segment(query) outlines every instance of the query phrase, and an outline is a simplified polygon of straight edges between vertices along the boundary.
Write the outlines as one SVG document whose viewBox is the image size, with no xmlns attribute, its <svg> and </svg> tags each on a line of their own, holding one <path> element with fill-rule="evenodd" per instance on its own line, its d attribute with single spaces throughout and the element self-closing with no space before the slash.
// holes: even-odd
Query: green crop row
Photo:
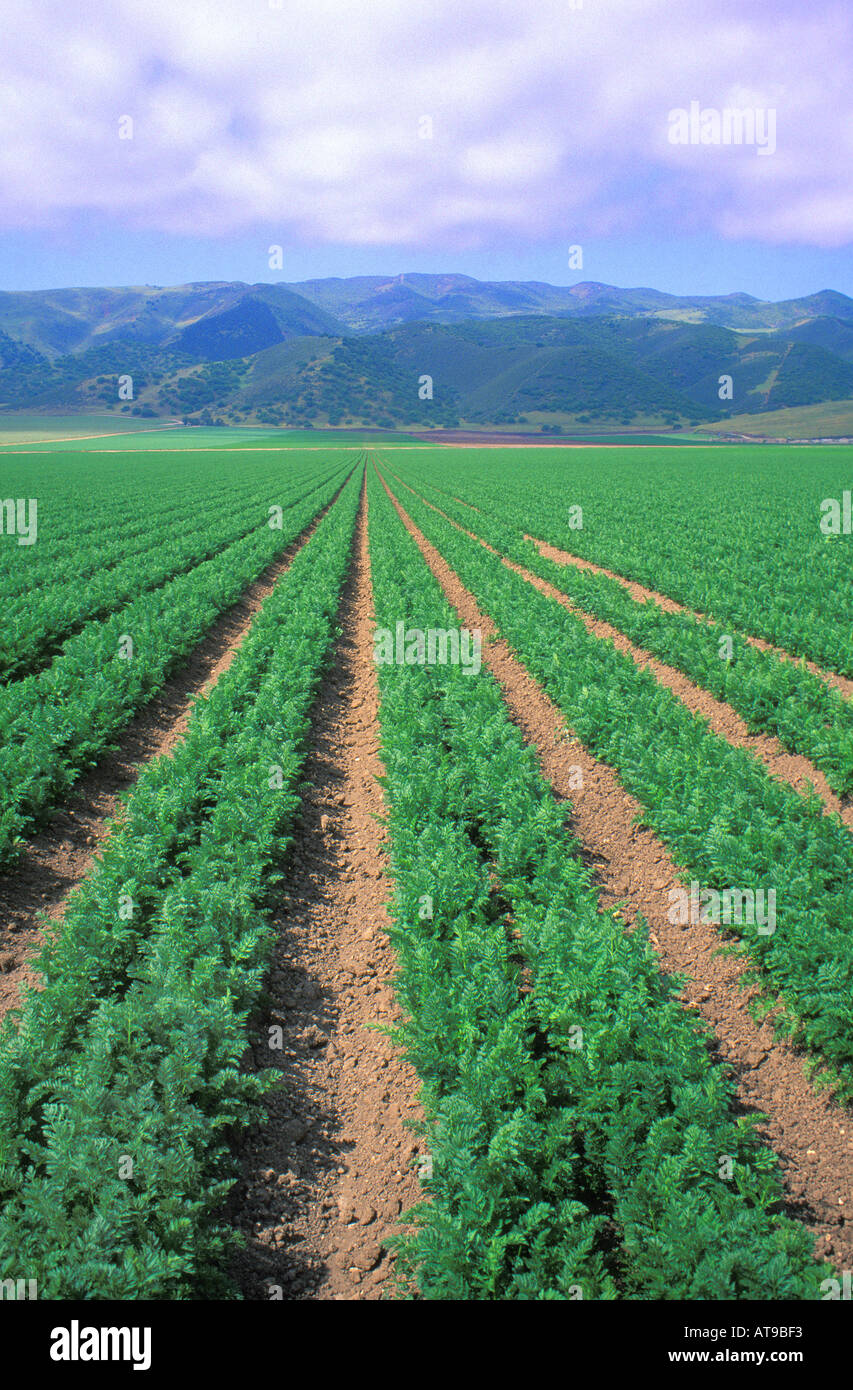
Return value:
<svg viewBox="0 0 853 1390">
<path fill-rule="evenodd" d="M 730 746 L 683 706 L 672 693 L 613 646 L 590 635 L 579 618 L 549 598 L 415 497 L 406 493 L 405 508 L 490 615 L 527 668 L 561 709 L 567 724 L 592 753 L 616 770 L 624 787 L 643 805 L 645 822 L 660 836 L 686 875 L 721 893 L 732 888 L 775 895 L 775 924 L 731 920 L 730 929 L 741 937 L 738 948 L 752 957 L 784 1006 L 775 1023 L 834 1068 L 841 1097 L 853 1097 L 853 843 L 839 820 L 824 815 L 818 798 L 807 798 L 772 778 L 748 752 Z"/>
<path fill-rule="evenodd" d="M 93 454 L 28 456 L 25 463 L 0 451 L 0 499 L 36 499 L 38 504 L 38 535 L 36 544 L 19 546 L 14 536 L 0 535 L 0 599 L 10 601 L 25 593 L 35 593 L 53 585 L 77 581 L 151 548 L 152 531 L 168 535 L 194 514 L 215 508 L 222 514 L 256 493 L 274 503 L 282 501 L 278 493 L 310 489 L 343 453 L 335 450 L 327 454 L 295 448 L 284 453 L 259 449 L 240 453 L 238 468 L 233 450 L 135 452 L 131 461 Z"/>
<path fill-rule="evenodd" d="M 319 489 L 284 512 L 281 530 L 263 524 L 213 558 L 151 593 L 145 593 L 101 623 L 92 624 L 66 643 L 63 653 L 45 671 L 0 690 L 0 864 L 10 861 L 21 846 L 23 834 L 73 784 L 83 768 L 94 763 L 133 714 L 156 693 L 183 656 L 189 652 L 216 619 L 298 535 L 342 486 L 340 472 Z"/>
<path fill-rule="evenodd" d="M 419 479 L 415 486 L 447 514 L 519 564 L 551 583 L 587 614 L 608 623 L 655 656 L 677 668 L 710 693 L 739 712 L 752 730 L 768 732 L 778 737 L 786 748 L 809 758 L 824 773 L 831 788 L 841 796 L 853 793 L 853 705 L 802 665 L 784 661 L 771 652 L 759 651 L 737 633 L 729 633 L 718 622 L 701 623 L 685 613 L 667 613 L 654 602 L 638 602 L 614 579 L 546 559 L 504 514 L 497 516 L 465 506 Z M 731 639 L 731 655 L 720 646 L 723 637 Z"/>
<path fill-rule="evenodd" d="M 732 1118 L 733 1085 L 709 1058 L 702 1030 L 674 999 L 675 982 L 660 975 L 643 929 L 628 935 L 613 914 L 601 912 L 578 846 L 566 827 L 567 809 L 556 802 L 485 668 L 473 676 L 457 665 L 381 664 L 379 668 L 381 737 L 395 889 L 392 934 L 400 967 L 397 989 L 405 1017 L 399 1036 L 420 1078 L 433 1171 L 423 1177 L 430 1197 L 415 1213 L 416 1233 L 403 1244 L 401 1270 L 427 1299 L 682 1299 L 817 1298 L 821 1269 L 812 1259 L 809 1233 L 776 1213 L 781 1191 L 775 1156 L 758 1142 L 750 1122 Z M 458 630 L 459 621 L 372 474 L 368 483 L 371 569 L 377 627 Z"/>
<path fill-rule="evenodd" d="M 111 565 L 108 554 L 90 577 L 79 572 L 74 583 L 60 580 L 11 600 L 4 608 L 4 639 L 0 662 L 0 677 L 7 679 L 43 668 L 71 633 L 79 632 L 89 622 L 102 620 L 142 593 L 154 590 L 209 559 L 269 521 L 271 499 L 283 508 L 309 497 L 331 478 L 340 475 L 339 468 L 272 493 L 269 487 L 244 497 L 210 500 L 189 510 L 180 526 L 154 513 L 148 520 L 148 547 Z"/>
<path fill-rule="evenodd" d="M 360 479 L 356 474 L 263 605 L 231 667 L 194 711 L 185 738 L 173 752 L 144 768 L 90 878 L 71 896 L 61 930 L 39 959 L 43 988 L 26 992 L 18 1028 L 8 1020 L 0 1036 L 0 1277 L 36 1278 L 41 1299 L 171 1299 L 229 1295 L 221 1270 L 231 1242 L 221 1206 L 237 1172 L 229 1140 L 259 1114 L 258 1100 L 269 1084 L 239 1070 L 251 1011 L 257 1002 L 272 937 L 265 907 L 290 838 L 313 696 L 334 638 L 342 583 L 349 563 Z"/>
<path fill-rule="evenodd" d="M 102 569 L 111 569 L 136 554 L 144 553 L 151 548 L 153 527 L 169 536 L 183 530 L 193 515 L 212 506 L 221 507 L 248 496 L 258 485 L 258 478 L 235 485 L 235 480 L 213 487 L 205 476 L 178 489 L 153 486 L 144 497 L 135 497 L 130 489 L 123 502 L 121 496 L 110 500 L 98 495 L 91 499 L 61 497 L 54 485 L 36 472 L 25 484 L 27 497 L 35 493 L 38 506 L 38 543 L 32 547 L 5 545 L 0 555 L 0 599 L 10 604 L 26 595 L 91 576 Z M 3 485 L 3 496 L 9 497 L 9 481 Z"/>
<path fill-rule="evenodd" d="M 212 505 L 223 508 L 254 490 L 303 483 L 309 486 L 319 472 L 317 462 L 302 455 L 285 472 L 279 459 L 260 455 L 255 463 L 236 474 L 226 455 L 201 456 L 202 462 L 189 469 L 182 455 L 173 455 L 166 466 L 149 455 L 129 476 L 125 467 L 93 457 L 78 459 L 58 469 L 50 457 L 29 458 L 24 471 L 14 466 L 16 461 L 0 454 L 0 498 L 35 498 L 38 504 L 38 540 L 33 546 L 19 546 L 14 539 L 5 538 L 0 546 L 0 597 L 4 600 L 93 573 L 104 565 L 110 566 L 151 544 L 152 529 L 169 530 L 197 510 Z"/>
<path fill-rule="evenodd" d="M 521 530 L 657 590 L 689 608 L 849 676 L 853 676 L 853 587 L 850 583 L 852 537 L 821 531 L 822 503 L 829 498 L 839 503 L 851 485 L 847 451 L 830 446 L 789 449 L 750 445 L 685 451 L 652 448 L 466 451 L 464 470 L 443 450 L 423 454 L 410 465 L 428 473 L 432 482 L 475 506 L 514 519 Z M 576 506 L 582 506 L 582 529 L 574 528 Z"/>
</svg>

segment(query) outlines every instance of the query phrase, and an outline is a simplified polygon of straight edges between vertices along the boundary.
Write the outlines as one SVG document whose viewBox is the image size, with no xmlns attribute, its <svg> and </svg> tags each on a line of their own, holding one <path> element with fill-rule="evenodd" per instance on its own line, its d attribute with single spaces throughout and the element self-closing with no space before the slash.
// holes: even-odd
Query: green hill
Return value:
<svg viewBox="0 0 853 1390">
<path fill-rule="evenodd" d="M 204 360 L 235 358 L 298 336 L 348 336 L 377 333 L 414 323 L 449 325 L 531 316 L 578 320 L 611 318 L 654 323 L 659 321 L 764 334 L 796 330 L 804 341 L 837 352 L 836 343 L 853 329 L 853 300 L 832 290 L 772 304 L 741 293 L 718 296 L 676 296 L 650 288 L 621 288 L 591 281 L 563 287 L 536 281 L 484 281 L 453 273 L 327 278 L 293 284 L 214 281 L 166 287 L 152 285 L 0 292 L 0 332 L 52 359 L 115 341 L 186 350 Z M 808 336 L 808 324 L 824 321 L 816 336 Z M 832 320 L 842 328 L 827 327 Z"/>
<path fill-rule="evenodd" d="M 628 425 L 645 428 L 669 428 L 853 398 L 853 322 L 826 317 L 776 333 L 740 332 L 715 325 L 654 317 L 509 315 L 444 324 L 419 320 L 367 335 L 306 331 L 335 323 L 325 309 L 261 289 L 199 316 L 161 343 L 99 337 L 96 344 L 51 358 L 0 330 L 0 410 L 111 411 L 148 417 L 170 415 L 204 423 L 428 427 L 532 425 L 552 429 Z M 133 400 L 119 400 L 119 377 L 132 377 Z M 720 380 L 731 377 L 732 398 L 720 400 Z"/>
</svg>

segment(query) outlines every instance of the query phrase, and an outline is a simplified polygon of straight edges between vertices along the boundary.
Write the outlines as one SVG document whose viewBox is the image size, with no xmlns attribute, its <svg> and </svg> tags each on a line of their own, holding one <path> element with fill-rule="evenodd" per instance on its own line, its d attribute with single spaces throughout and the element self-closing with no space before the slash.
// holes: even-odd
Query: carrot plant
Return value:
<svg viewBox="0 0 853 1390">
<path fill-rule="evenodd" d="M 686 877 L 721 892 L 733 886 L 776 893 L 775 929 L 764 933 L 759 922 L 731 923 L 732 941 L 760 967 L 760 977 L 782 1004 L 774 1026 L 811 1050 L 827 1067 L 843 1099 L 853 1097 L 853 937 L 848 929 L 853 913 L 853 839 L 839 820 L 824 816 L 821 803 L 774 779 L 747 751 L 732 747 L 626 655 L 588 633 L 580 619 L 543 594 L 410 493 L 405 496 L 405 507 L 496 623 L 521 660 L 561 709 L 567 724 L 590 751 L 616 770 L 624 787 L 642 804 L 644 820 L 667 846 Z"/>
<path fill-rule="evenodd" d="M 403 1272 L 429 1299 L 696 1299 L 817 1298 L 822 1268 L 813 1261 L 809 1233 L 778 1214 L 781 1186 L 776 1158 L 732 1112 L 734 1085 L 708 1055 L 705 1032 L 675 999 L 676 982 L 661 975 L 643 929 L 628 935 L 613 914 L 601 911 L 579 848 L 566 825 L 567 807 L 556 802 L 485 668 L 474 678 L 459 666 L 424 663 L 379 665 L 381 738 L 392 852 L 394 941 L 401 967 L 397 986 L 406 1019 L 398 1034 L 420 1078 L 432 1166 L 424 1180 L 429 1198 L 415 1211 L 416 1234 L 402 1244 Z M 450 629 L 460 623 L 375 479 L 371 479 L 369 529 L 377 626 Z"/>
<path fill-rule="evenodd" d="M 207 699 L 196 703 L 186 736 L 173 754 L 144 768 L 90 878 L 71 896 L 60 933 L 46 945 L 38 962 L 43 988 L 25 993 L 19 1022 L 8 1021 L 0 1037 L 0 1271 L 27 1269 L 38 1282 L 40 1297 L 59 1299 L 173 1299 L 230 1294 L 222 1270 L 232 1240 L 221 1207 L 237 1172 L 230 1139 L 259 1115 L 258 1101 L 271 1082 L 241 1071 L 250 1014 L 257 1003 L 271 943 L 268 909 L 291 836 L 313 696 L 334 640 L 340 592 L 349 562 L 360 479 L 353 473 L 343 493 L 267 599 L 232 664 Z"/>
<path fill-rule="evenodd" d="M 31 825 L 60 799 L 87 766 L 93 765 L 134 713 L 156 694 L 179 661 L 188 653 L 214 621 L 337 493 L 353 462 L 283 511 L 281 529 L 270 528 L 264 515 L 245 537 L 163 586 L 141 596 L 102 621 L 87 625 L 44 672 L 0 689 L 0 865 L 13 859 Z"/>
<path fill-rule="evenodd" d="M 833 446 L 785 448 L 749 444 L 685 450 L 638 446 L 626 449 L 466 451 L 464 470 L 442 449 L 420 457 L 417 467 L 428 464 L 430 480 L 481 509 L 510 517 L 520 529 L 665 594 L 684 605 L 848 676 L 853 676 L 853 587 L 850 582 L 850 536 L 826 534 L 820 526 L 824 498 L 840 500 L 851 485 L 847 450 Z M 582 528 L 572 508 L 582 506 Z"/>
<path fill-rule="evenodd" d="M 232 488 L 227 498 L 199 499 L 178 518 L 156 514 L 147 520 L 141 549 L 128 553 L 123 527 L 118 541 L 111 545 L 103 537 L 97 542 L 92 561 L 95 570 L 86 575 L 87 555 L 74 552 L 71 574 L 50 577 L 34 592 L 31 588 L 4 604 L 4 640 L 0 660 L 0 677 L 7 679 L 44 668 L 64 641 L 93 621 L 102 620 L 142 594 L 159 588 L 252 533 L 268 521 L 269 481 L 264 487 Z M 301 501 L 327 480 L 310 477 L 276 490 L 274 496 L 283 506 Z"/>
</svg>

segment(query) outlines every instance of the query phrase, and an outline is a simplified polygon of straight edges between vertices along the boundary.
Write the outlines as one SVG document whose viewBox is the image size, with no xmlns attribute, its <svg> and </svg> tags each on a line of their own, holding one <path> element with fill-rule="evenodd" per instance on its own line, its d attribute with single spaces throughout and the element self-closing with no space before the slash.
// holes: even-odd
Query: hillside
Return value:
<svg viewBox="0 0 853 1390">
<path fill-rule="evenodd" d="M 837 319 L 812 320 L 808 336 L 801 329 L 771 334 L 744 334 L 712 325 L 616 317 L 566 318 L 519 316 L 446 325 L 418 322 L 363 336 L 300 335 L 277 341 L 276 307 L 253 295 L 230 309 L 198 319 L 168 345 L 110 340 L 51 360 L 4 335 L 0 341 L 0 409 L 87 411 L 106 409 L 142 416 L 177 415 L 199 422 L 399 427 L 523 425 L 554 429 L 619 424 L 647 428 L 680 426 L 853 399 L 853 330 Z M 133 377 L 133 401 L 119 400 L 119 376 Z M 732 401 L 719 399 L 720 377 L 732 378 Z"/>
<path fill-rule="evenodd" d="M 676 296 L 652 289 L 622 289 L 593 281 L 562 288 L 535 281 L 488 282 L 461 275 L 404 274 L 391 277 L 375 276 L 312 280 L 290 285 L 282 283 L 205 282 L 171 287 L 150 286 L 64 289 L 0 293 L 0 333 L 50 359 L 116 341 L 185 350 L 200 360 L 223 360 L 244 356 L 296 337 L 374 334 L 415 322 L 445 324 L 536 316 L 581 320 L 615 317 L 640 321 L 669 321 L 763 334 L 796 331 L 804 340 L 837 351 L 836 340 L 848 345 L 853 332 L 853 300 L 831 290 L 774 304 L 740 293 L 714 297 Z M 814 320 L 839 326 L 822 330 L 828 341 L 817 341 L 808 335 Z"/>
<path fill-rule="evenodd" d="M 723 326 L 748 331 L 767 331 L 789 328 L 807 319 L 830 316 L 853 321 L 853 299 L 828 289 L 802 298 L 772 303 L 741 293 L 718 296 L 677 296 L 649 288 L 622 289 L 597 282 L 583 282 L 566 288 L 535 281 L 486 282 L 462 275 L 399 274 L 393 277 L 375 276 L 319 279 L 295 283 L 290 288 L 345 323 L 354 332 L 370 332 L 413 321 L 449 323 L 514 315 L 545 315 L 563 317 L 655 317 Z"/>
<path fill-rule="evenodd" d="M 816 405 L 798 406 L 750 415 L 733 415 L 724 421 L 703 425 L 701 433 L 720 437 L 798 440 L 803 441 L 853 439 L 853 398 L 835 402 L 829 401 Z"/>
<path fill-rule="evenodd" d="M 284 285 L 211 282 L 164 288 L 156 286 L 95 289 L 70 289 L 0 293 L 0 331 L 50 359 L 81 352 L 106 343 L 117 341 L 186 350 L 202 361 L 243 355 L 296 336 L 343 333 L 347 326 Z"/>
</svg>

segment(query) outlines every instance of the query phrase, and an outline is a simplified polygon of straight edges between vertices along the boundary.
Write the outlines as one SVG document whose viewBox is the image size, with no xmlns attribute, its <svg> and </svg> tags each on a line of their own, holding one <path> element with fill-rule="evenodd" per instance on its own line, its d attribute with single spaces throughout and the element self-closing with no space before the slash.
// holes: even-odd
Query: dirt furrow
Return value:
<svg viewBox="0 0 853 1390">
<path fill-rule="evenodd" d="M 560 711 L 529 674 L 443 558 L 419 530 L 386 485 L 390 497 L 464 625 L 482 630 L 484 660 L 501 687 L 512 719 L 536 751 L 542 772 L 559 799 L 572 803 L 571 825 L 593 870 L 602 909 L 617 907 L 631 928 L 642 914 L 664 971 L 687 977 L 680 998 L 713 1029 L 716 1055 L 733 1073 L 742 1112 L 763 1117 L 758 1131 L 779 1155 L 786 1188 L 786 1212 L 815 1231 L 817 1254 L 848 1270 L 853 1260 L 853 1194 L 853 1115 L 835 1104 L 826 1092 L 817 1094 L 804 1077 L 803 1055 L 773 1035 L 770 1019 L 757 1025 L 748 1006 L 757 989 L 740 984 L 748 962 L 718 953 L 723 939 L 713 924 L 676 925 L 669 921 L 669 889 L 680 883 L 677 867 L 661 841 L 646 827 L 637 824 L 643 807 L 623 789 L 614 770 L 591 756 L 566 726 Z"/>
<path fill-rule="evenodd" d="M 542 556 L 557 563 L 591 571 L 616 581 L 638 602 L 654 602 L 664 611 L 671 614 L 686 614 L 698 622 L 706 623 L 714 621 L 706 615 L 686 607 L 663 594 L 606 568 L 561 549 L 526 533 L 524 538 L 534 544 Z M 806 659 L 804 663 L 810 672 L 826 684 L 836 689 L 847 699 L 853 699 L 853 680 L 842 675 L 827 670 Z M 757 650 L 771 653 L 782 661 L 797 663 L 803 660 L 761 638 L 752 636 L 739 629 L 731 629 Z"/>
<path fill-rule="evenodd" d="M 397 1218 L 422 1196 L 416 1169 L 425 1147 L 406 1123 L 421 1120 L 417 1078 L 397 1047 L 380 1030 L 400 1020 L 392 986 L 396 961 L 387 935 L 389 895 L 377 736 L 378 691 L 373 660 L 373 614 L 366 526 L 366 500 L 363 496 L 357 527 L 353 568 L 343 593 L 339 624 L 343 631 L 316 700 L 309 755 L 303 777 L 307 787 L 274 918 L 277 938 L 267 989 L 271 1001 L 254 1050 L 255 1067 L 278 1067 L 282 1081 L 268 1100 L 268 1122 L 243 1145 L 245 1176 L 232 1198 L 230 1218 L 246 1235 L 247 1247 L 235 1260 L 234 1272 L 246 1299 L 375 1300 L 392 1292 L 393 1255 L 388 1240 L 400 1229 Z M 269 1048 L 267 1027 L 280 1027 L 280 1051 Z"/>
<path fill-rule="evenodd" d="M 249 586 L 238 601 L 218 618 L 205 637 L 152 701 L 136 714 L 119 737 L 117 750 L 104 755 L 95 767 L 76 783 L 69 797 L 29 841 L 20 859 L 9 871 L 0 875 L 0 1018 L 17 1005 L 21 983 L 37 984 L 37 978 L 29 963 L 40 942 L 44 928 L 42 915 L 50 922 L 60 923 L 68 895 L 90 871 L 97 853 L 109 833 L 110 823 L 120 813 L 122 796 L 133 786 L 145 764 L 169 752 L 184 735 L 196 698 L 209 692 L 229 667 L 248 632 L 258 610 L 338 496 L 338 492 L 288 548 Z"/>
<path fill-rule="evenodd" d="M 772 776 L 802 793 L 812 786 L 824 805 L 827 814 L 837 814 L 849 830 L 853 830 L 853 798 L 839 798 L 831 789 L 824 774 L 807 757 L 789 752 L 774 736 L 751 731 L 746 722 L 732 707 L 696 685 L 678 669 L 661 661 L 645 649 L 638 647 L 618 629 L 606 622 L 592 617 L 554 586 L 496 550 L 483 539 L 465 528 L 413 489 L 408 489 L 454 526 L 500 559 L 505 566 L 522 577 L 540 592 L 559 603 L 580 620 L 591 635 L 613 643 L 617 650 L 631 657 L 638 667 L 646 668 L 692 712 L 706 720 L 713 732 L 733 746 L 743 748 L 759 758 Z"/>
<path fill-rule="evenodd" d="M 559 564 L 568 565 L 602 575 L 619 583 L 636 602 L 653 602 L 665 612 L 672 614 L 686 614 L 697 622 L 710 623 L 716 620 L 681 604 L 664 594 L 627 578 L 612 570 L 560 548 L 524 532 L 524 539 L 533 544 L 543 557 Z M 780 660 L 797 664 L 803 661 L 807 669 L 820 680 L 838 691 L 846 698 L 853 699 L 853 679 L 825 669 L 813 662 L 796 656 L 765 640 L 746 633 L 741 629 L 731 629 L 757 650 L 771 653 Z M 470 502 L 451 494 L 453 501 L 480 514 L 481 509 Z"/>
</svg>

